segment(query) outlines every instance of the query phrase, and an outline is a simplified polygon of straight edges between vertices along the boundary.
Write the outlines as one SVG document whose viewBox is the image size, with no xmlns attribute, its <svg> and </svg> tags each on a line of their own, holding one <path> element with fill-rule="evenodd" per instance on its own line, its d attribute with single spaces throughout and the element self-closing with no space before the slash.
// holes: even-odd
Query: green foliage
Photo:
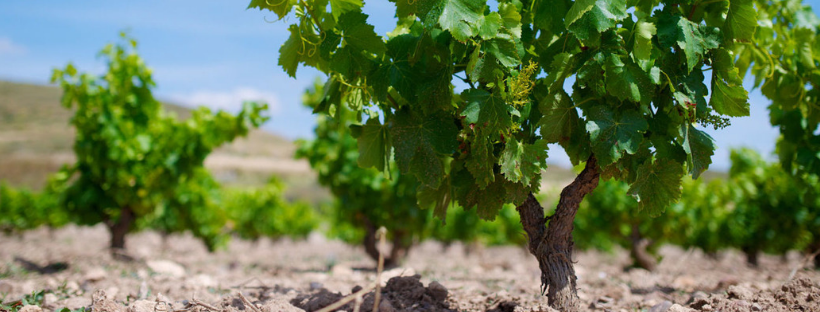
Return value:
<svg viewBox="0 0 820 312">
<path fill-rule="evenodd" d="M 742 66 L 734 66 L 739 47 L 757 40 L 755 9 L 752 1 L 709 2 L 643 1 L 584 1 L 502 0 L 494 11 L 483 1 L 451 0 L 395 1 L 398 26 L 385 37 L 377 36 L 361 11 L 362 2 L 309 0 L 266 4 L 254 0 L 249 7 L 271 10 L 281 18 L 294 9 L 296 18 L 289 28 L 291 34 L 280 50 L 279 63 L 288 74 L 294 77 L 299 64 L 314 67 L 328 75 L 323 95 L 314 110 L 338 119 L 346 113 L 358 139 L 360 165 L 380 170 L 397 180 L 413 175 L 419 182 L 417 201 L 425 207 L 435 206 L 435 214 L 443 218 L 452 204 L 475 209 L 482 218 L 493 220 L 505 204 L 521 204 L 529 193 L 537 193 L 547 154 L 547 142 L 563 145 L 574 165 L 595 156 L 606 177 L 624 181 L 641 200 L 640 207 L 656 214 L 677 200 L 684 172 L 696 177 L 709 166 L 715 146 L 710 138 L 693 127 L 694 123 L 724 127 L 728 122 L 724 116 L 744 116 L 750 112 L 741 80 Z M 463 92 L 454 93 L 454 77 L 471 85 Z M 575 76 L 571 95 L 562 90 L 565 79 Z M 711 89 L 703 83 L 711 65 Z M 645 187 L 657 183 L 660 189 Z"/>
<path fill-rule="evenodd" d="M 811 214 L 808 210 L 817 210 L 811 203 L 805 202 L 802 195 L 803 189 L 796 184 L 799 182 L 777 165 L 767 163 L 756 152 L 747 149 L 733 150 L 731 155 L 732 165 L 730 172 L 731 185 L 730 192 L 734 206 L 726 219 L 729 237 L 732 241 L 732 245 L 749 252 L 763 251 L 770 253 L 782 254 L 789 250 L 797 249 L 802 250 L 807 246 L 811 237 L 805 226 L 816 221 L 810 219 Z"/>
<path fill-rule="evenodd" d="M 232 231 L 241 238 L 256 240 L 262 237 L 275 239 L 286 236 L 297 238 L 304 238 L 312 231 L 316 229 L 318 224 L 318 219 L 313 209 L 309 204 L 302 202 L 289 203 L 284 197 L 284 186 L 278 179 L 272 178 L 265 186 L 255 189 L 226 189 L 221 196 L 222 205 L 228 214 Z"/>
<path fill-rule="evenodd" d="M 55 176 L 50 179 L 44 190 L 37 192 L 24 189 L 18 189 L 10 186 L 3 182 L 0 182 L 0 231 L 7 234 L 36 228 L 43 225 L 55 228 L 60 227 L 68 223 L 68 216 L 64 210 L 60 208 L 60 202 L 63 183 L 59 180 L 59 176 Z"/>
<path fill-rule="evenodd" d="M 211 113 L 206 107 L 195 110 L 189 119 L 181 121 L 162 112 L 160 104 L 152 95 L 154 84 L 150 70 L 136 52 L 136 41 L 123 36 L 126 45 L 107 45 L 100 53 L 107 63 L 108 72 L 99 77 L 79 73 L 71 63 L 63 69 L 54 69 L 52 81 L 60 84 L 64 91 L 62 102 L 65 108 L 75 110 L 71 123 L 77 130 L 74 146 L 77 162 L 59 173 L 68 184 L 62 202 L 72 221 L 79 224 L 93 224 L 104 222 L 111 228 L 121 226 L 131 230 L 130 220 L 121 216 L 130 214 L 141 224 L 168 232 L 190 229 L 213 246 L 217 243 L 218 231 L 225 219 L 210 217 L 209 195 L 217 186 L 203 168 L 203 160 L 215 148 L 247 133 L 250 128 L 259 126 L 266 118 L 261 115 L 266 106 L 248 102 L 237 116 L 224 112 Z M 149 218 L 149 222 L 140 222 L 144 218 Z"/>
<path fill-rule="evenodd" d="M 391 177 L 387 177 L 374 168 L 363 168 L 358 165 L 363 159 L 360 155 L 379 154 L 371 158 L 376 163 L 385 161 L 380 151 L 374 152 L 369 148 L 371 144 L 363 145 L 354 138 L 350 132 L 360 137 L 383 137 L 385 130 L 379 124 L 379 116 L 370 116 L 368 122 L 363 126 L 355 126 L 356 120 L 361 118 L 346 106 L 338 106 L 334 118 L 319 115 L 315 130 L 316 140 L 298 142 L 297 157 L 307 159 L 313 169 L 317 172 L 320 184 L 329 188 L 336 200 L 331 210 L 330 235 L 360 244 L 365 228 L 387 227 L 389 235 L 400 235 L 407 245 L 424 238 L 424 231 L 431 214 L 419 208 L 416 204 L 416 189 L 418 185 L 415 178 L 399 173 L 396 163 L 378 163 L 378 168 L 387 167 L 391 169 Z M 306 106 L 315 108 L 327 99 L 325 95 L 327 90 L 317 83 L 305 93 L 303 101 Z M 434 144 L 419 137 L 414 142 L 433 149 Z M 410 165 L 413 159 L 408 159 L 404 165 Z M 406 130 L 423 132 L 420 128 Z"/>
</svg>

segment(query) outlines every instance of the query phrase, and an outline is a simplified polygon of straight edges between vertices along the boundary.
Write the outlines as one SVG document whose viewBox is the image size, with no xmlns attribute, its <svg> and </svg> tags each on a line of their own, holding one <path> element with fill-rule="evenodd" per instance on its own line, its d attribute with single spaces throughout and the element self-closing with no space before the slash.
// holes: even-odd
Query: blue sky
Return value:
<svg viewBox="0 0 820 312">
<path fill-rule="evenodd" d="M 128 1 L 0 1 L 0 79 L 46 84 L 54 67 L 61 67 L 70 61 L 84 71 L 101 73 L 105 67 L 96 57 L 97 51 L 105 44 L 116 40 L 119 31 L 127 29 L 140 43 L 139 52 L 153 70 L 157 87 L 155 91 L 158 98 L 190 106 L 200 105 L 235 110 L 242 100 L 265 100 L 272 106 L 271 120 L 264 128 L 290 139 L 311 137 L 315 118 L 301 104 L 301 94 L 321 73 L 309 68 L 300 68 L 295 79 L 288 77 L 277 64 L 279 46 L 287 39 L 286 21 L 271 22 L 277 18 L 273 13 L 245 9 L 249 1 L 163 0 Z M 709 131 L 718 142 L 719 148 L 714 158 L 713 169 L 726 170 L 729 165 L 728 154 L 731 147 L 748 146 L 770 155 L 778 134 L 768 123 L 767 100 L 756 91 L 751 93 L 752 117 L 734 118 L 731 127 L 718 131 Z M 394 5 L 386 0 L 368 1 L 364 10 L 380 35 L 392 30 Z M 560 147 L 553 146 L 550 152 L 551 163 L 568 164 L 567 158 Z M 815 8 L 820 0 L 806 1 Z"/>
</svg>

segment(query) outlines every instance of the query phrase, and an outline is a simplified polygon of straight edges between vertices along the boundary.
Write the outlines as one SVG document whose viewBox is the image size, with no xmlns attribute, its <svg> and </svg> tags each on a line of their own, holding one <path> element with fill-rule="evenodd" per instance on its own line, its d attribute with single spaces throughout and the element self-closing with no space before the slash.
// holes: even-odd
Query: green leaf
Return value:
<svg viewBox="0 0 820 312">
<path fill-rule="evenodd" d="M 483 131 L 477 131 L 470 146 L 470 152 L 469 156 L 466 160 L 465 166 L 473 177 L 475 182 L 479 188 L 484 188 L 496 179 L 493 170 L 493 166 L 495 162 L 495 157 L 493 154 L 493 148 L 488 135 L 483 134 Z"/>
<path fill-rule="evenodd" d="M 522 25 L 521 20 L 521 16 L 518 9 L 515 4 L 511 3 L 500 3 L 498 8 L 500 16 L 502 17 L 503 23 L 504 28 L 515 38 L 521 38 Z"/>
<path fill-rule="evenodd" d="M 710 105 L 719 113 L 724 115 L 737 117 L 750 115 L 750 109 L 747 91 L 743 88 L 742 81 L 738 74 L 738 69 L 733 66 L 733 58 L 726 49 L 719 49 L 714 53 L 713 60 L 713 70 L 712 87 L 713 93 L 710 99 Z"/>
<path fill-rule="evenodd" d="M 301 52 L 303 48 L 297 24 L 289 26 L 290 36 L 280 48 L 279 51 L 279 56 L 278 63 L 285 71 L 289 76 L 295 78 L 295 74 L 298 67 Z"/>
<path fill-rule="evenodd" d="M 342 31 L 342 37 L 346 44 L 357 51 L 366 51 L 366 53 L 374 53 L 381 56 L 387 49 L 382 38 L 375 33 L 374 26 L 367 24 L 367 15 L 357 11 L 345 13 L 340 17 L 338 26 Z"/>
<path fill-rule="evenodd" d="M 414 15 L 418 17 L 423 21 L 425 20 L 428 14 L 432 9 L 437 8 L 441 4 L 441 0 L 389 0 L 396 3 L 396 14 L 398 18 L 408 17 L 406 16 Z"/>
<path fill-rule="evenodd" d="M 443 29 L 449 31 L 453 37 L 460 42 L 464 42 L 477 33 L 478 27 L 477 23 L 483 16 L 485 2 L 472 0 L 447 0 L 444 4 L 439 19 L 439 23 Z"/>
<path fill-rule="evenodd" d="M 542 140 L 538 140 L 533 144 L 528 144 L 518 141 L 512 136 L 505 145 L 505 149 L 499 162 L 501 168 L 501 172 L 510 182 L 519 182 L 528 187 L 532 181 L 537 180 L 541 173 L 547 166 L 546 162 L 548 146 L 546 141 Z"/>
<path fill-rule="evenodd" d="M 633 49 L 633 55 L 637 61 L 650 61 L 652 49 L 653 48 L 652 39 L 657 32 L 656 26 L 652 23 L 640 21 L 635 26 L 635 37 Z"/>
<path fill-rule="evenodd" d="M 486 40 L 494 38 L 498 35 L 498 33 L 502 26 L 502 17 L 496 12 L 491 12 L 489 15 L 483 16 L 478 20 L 479 29 L 478 33 L 482 38 Z"/>
<path fill-rule="evenodd" d="M 570 8 L 566 15 L 564 19 L 564 24 L 566 28 L 567 28 L 583 16 L 587 12 L 591 10 L 595 4 L 596 0 L 576 0 Z"/>
<path fill-rule="evenodd" d="M 494 178 L 494 182 L 491 183 L 484 188 L 473 187 L 468 190 L 463 203 L 465 209 L 470 209 L 476 206 L 476 212 L 479 217 L 484 220 L 490 221 L 494 220 L 503 206 L 507 199 L 507 190 L 506 185 L 507 183 L 504 178 L 499 176 Z"/>
<path fill-rule="evenodd" d="M 716 147 L 714 139 L 708 134 L 695 128 L 692 124 L 681 125 L 681 135 L 685 138 L 682 146 L 687 155 L 687 160 L 689 164 L 689 172 L 692 176 L 693 179 L 697 179 L 701 173 L 707 170 L 712 161 L 711 158 L 714 154 Z"/>
<path fill-rule="evenodd" d="M 358 10 L 363 6 L 362 0 L 330 0 L 331 12 L 335 20 L 339 20 L 340 16 L 345 13 Z M 264 0 L 267 1 L 278 1 L 276 0 Z"/>
<path fill-rule="evenodd" d="M 647 160 L 637 168 L 637 180 L 630 187 L 628 192 L 638 199 L 638 206 L 640 210 L 648 211 L 650 215 L 656 216 L 663 212 L 670 204 L 678 200 L 681 195 L 681 179 L 683 175 L 682 165 L 674 161 L 662 159 Z"/>
<path fill-rule="evenodd" d="M 659 42 L 664 49 L 675 47 L 682 49 L 686 57 L 687 68 L 689 72 L 697 65 L 708 50 L 717 48 L 720 44 L 722 37 L 719 28 L 698 25 L 679 15 L 672 15 L 667 12 L 658 15 L 658 22 L 657 29 Z"/>
<path fill-rule="evenodd" d="M 633 110 L 628 110 L 620 111 L 620 116 L 616 116 L 609 107 L 602 105 L 598 105 L 593 107 L 586 112 L 587 118 L 586 130 L 589 132 L 593 151 L 597 157 L 601 166 L 605 166 L 617 161 L 623 156 L 623 152 L 634 154 L 637 150 L 643 138 L 643 134 L 648 128 L 648 124 L 640 112 Z"/>
<path fill-rule="evenodd" d="M 733 40 L 744 42 L 748 42 L 754 39 L 754 35 L 757 25 L 757 12 L 754 7 L 753 0 L 730 0 L 729 10 L 726 16 L 725 22 L 722 28 L 725 32 L 725 40 L 730 42 Z"/>
<path fill-rule="evenodd" d="M 257 8 L 260 10 L 268 10 L 273 12 L 277 15 L 280 20 L 286 16 L 290 12 L 292 8 L 296 3 L 296 0 L 280 0 L 276 1 L 262 0 L 252 0 L 247 8 L 248 9 L 253 8 Z"/>
<path fill-rule="evenodd" d="M 487 130 L 483 133 L 492 134 L 512 127 L 512 116 L 520 116 L 520 113 L 513 107 L 505 102 L 499 95 L 480 89 L 467 89 L 461 94 L 462 99 L 466 102 L 466 106 L 460 116 L 464 116 L 466 124 L 473 124 L 477 129 Z"/>
<path fill-rule="evenodd" d="M 405 109 L 396 113 L 390 121 L 390 134 L 393 139 L 395 151 L 395 159 L 402 172 L 415 175 L 421 183 L 433 188 L 438 187 L 444 174 L 443 164 L 438 154 L 451 155 L 458 146 L 457 138 L 458 130 L 453 119 L 447 116 L 439 115 L 418 116 Z"/>
<path fill-rule="evenodd" d="M 510 67 L 516 66 L 520 64 L 520 58 L 517 51 L 515 42 L 509 35 L 501 34 L 493 39 L 485 41 L 482 47 L 484 48 L 486 53 L 493 55 L 503 66 Z"/>
<path fill-rule="evenodd" d="M 580 120 L 577 111 L 570 98 L 562 88 L 557 93 L 546 96 L 539 104 L 539 108 L 543 116 L 538 125 L 540 128 L 541 134 L 545 141 L 549 143 L 556 143 L 568 141 L 572 136 L 572 132 L 576 130 Z"/>
<path fill-rule="evenodd" d="M 437 189 L 424 185 L 419 185 L 416 196 L 418 206 L 424 209 L 430 207 L 434 207 L 434 216 L 446 222 L 446 214 L 452 200 L 451 195 L 451 187 L 448 177 Z"/>
<path fill-rule="evenodd" d="M 612 55 L 607 58 L 606 69 L 606 86 L 609 93 L 621 100 L 628 100 L 641 103 L 648 106 L 652 98 L 655 88 L 644 71 L 628 58 L 626 64 L 616 55 Z"/>
<path fill-rule="evenodd" d="M 534 26 L 542 30 L 551 32 L 555 34 L 560 33 L 564 30 L 565 27 L 563 21 L 571 6 L 569 4 L 567 0 L 535 0 L 533 6 L 533 19 L 532 19 Z"/>
<path fill-rule="evenodd" d="M 565 21 L 565 26 L 576 35 L 577 38 L 583 41 L 591 40 L 599 36 L 599 34 L 607 30 L 616 26 L 619 22 L 627 17 L 626 8 L 627 10 L 626 0 L 596 0 L 593 4 L 591 0 L 581 0 L 575 2 L 570 10 L 567 14 Z M 583 15 L 578 16 L 579 13 Z"/>
<path fill-rule="evenodd" d="M 388 134 L 388 130 L 386 126 L 381 124 L 377 118 L 369 118 L 365 125 L 358 126 L 361 133 L 357 136 L 358 140 L 358 148 L 359 154 L 358 161 L 358 165 L 363 168 L 373 167 L 380 171 L 385 169 L 390 155 L 389 150 L 390 150 Z"/>
</svg>

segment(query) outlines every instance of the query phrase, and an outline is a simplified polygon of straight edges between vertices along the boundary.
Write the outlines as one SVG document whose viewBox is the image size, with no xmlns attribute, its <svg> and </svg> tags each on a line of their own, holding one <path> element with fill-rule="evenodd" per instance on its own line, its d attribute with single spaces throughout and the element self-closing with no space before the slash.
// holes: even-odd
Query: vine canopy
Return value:
<svg viewBox="0 0 820 312">
<path fill-rule="evenodd" d="M 501 0 L 496 4 L 473 0 L 391 0 L 396 6 L 397 27 L 385 36 L 376 34 L 359 0 L 252 0 L 249 7 L 274 12 L 280 20 L 290 15 L 289 37 L 279 50 L 279 65 L 294 78 L 300 65 L 313 67 L 328 75 L 322 99 L 313 112 L 333 115 L 344 105 L 359 113 L 356 128 L 361 165 L 386 170 L 392 157 L 401 172 L 416 176 L 420 183 L 418 201 L 433 206 L 441 218 L 453 201 L 476 210 L 484 219 L 493 219 L 504 203 L 522 204 L 528 193 L 538 191 L 550 144 L 561 144 L 574 165 L 595 156 L 604 178 L 614 178 L 630 184 L 628 192 L 639 199 L 639 207 L 655 215 L 680 197 L 681 178 L 686 174 L 696 178 L 709 167 L 716 146 L 714 140 L 699 127 L 725 128 L 729 117 L 747 116 L 750 108 L 740 74 L 746 69 L 735 64 L 739 51 L 759 49 L 754 43 L 758 19 L 753 1 L 563 0 Z M 453 81 L 461 81 L 470 86 L 459 92 Z M 564 90 L 570 82 L 571 92 Z"/>
</svg>

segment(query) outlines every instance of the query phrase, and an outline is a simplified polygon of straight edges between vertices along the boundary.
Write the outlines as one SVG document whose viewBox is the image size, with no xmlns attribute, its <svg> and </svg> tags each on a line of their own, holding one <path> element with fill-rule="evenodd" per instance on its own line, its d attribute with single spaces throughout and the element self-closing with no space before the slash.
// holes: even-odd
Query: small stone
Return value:
<svg viewBox="0 0 820 312">
<path fill-rule="evenodd" d="M 701 307 L 702 312 L 703 311 L 712 311 L 713 309 L 711 305 L 707 304 Z"/>
<path fill-rule="evenodd" d="M 729 299 L 740 299 L 747 300 L 752 299 L 753 295 L 753 293 L 751 289 L 741 286 L 738 285 L 728 286 L 728 291 L 727 291 Z"/>
<path fill-rule="evenodd" d="M 429 283 L 426 291 L 435 301 L 440 302 L 445 301 L 448 295 L 448 289 L 437 281 L 433 281 Z"/>
<path fill-rule="evenodd" d="M 66 308 L 73 311 L 82 308 L 86 308 L 91 305 L 91 301 L 89 298 L 81 297 L 73 297 L 62 301 L 56 304 L 59 311 L 61 307 L 62 308 Z"/>
<path fill-rule="evenodd" d="M 42 305 L 45 307 L 49 308 L 53 308 L 53 305 L 59 300 L 57 296 L 53 293 L 46 293 L 43 298 Z"/>
<path fill-rule="evenodd" d="M 762 311 L 762 307 L 757 303 L 753 303 L 751 306 L 751 310 L 754 311 Z"/>
<path fill-rule="evenodd" d="M 357 285 L 353 287 L 351 291 L 351 294 L 356 293 L 362 290 L 364 288 L 361 286 Z"/>
<path fill-rule="evenodd" d="M 181 265 L 175 262 L 167 260 L 154 260 L 150 261 L 147 261 L 146 264 L 151 270 L 158 274 L 177 278 L 182 277 L 186 274 L 185 268 Z"/>
<path fill-rule="evenodd" d="M 21 308 L 20 308 L 18 312 L 42 312 L 42 308 L 38 307 L 40 306 L 32 305 L 26 305 Z"/>
<path fill-rule="evenodd" d="M 323 284 L 318 282 L 311 282 L 310 285 L 310 289 L 313 290 L 317 290 L 322 288 L 323 286 Z"/>
<path fill-rule="evenodd" d="M 354 271 L 348 266 L 344 265 L 334 265 L 331 270 L 331 273 L 333 276 L 340 277 L 353 275 Z"/>
<path fill-rule="evenodd" d="M 664 301 L 662 302 L 657 304 L 653 306 L 649 309 L 649 312 L 666 312 L 673 304 L 672 302 L 668 301 Z"/>
<path fill-rule="evenodd" d="M 91 312 L 122 312 L 122 307 L 111 299 L 109 299 L 105 291 L 100 289 L 95 291 L 92 295 L 92 299 Z"/>
<path fill-rule="evenodd" d="M 104 279 L 107 277 L 107 273 L 103 268 L 97 267 L 98 268 L 93 268 L 86 272 L 84 276 L 84 281 L 87 282 L 96 282 Z"/>
<path fill-rule="evenodd" d="M 379 311 L 384 312 L 395 312 L 395 309 L 389 300 L 383 298 L 379 304 Z"/>
<path fill-rule="evenodd" d="M 154 312 L 154 308 L 156 304 L 156 302 L 155 301 L 147 300 L 137 300 L 129 305 L 127 311 L 128 312 Z"/>
<path fill-rule="evenodd" d="M 12 292 L 14 288 L 12 284 L 10 282 L 4 281 L 0 281 L 0 293 L 4 294 L 8 294 Z"/>
<path fill-rule="evenodd" d="M 69 291 L 70 293 L 74 293 L 80 290 L 80 287 L 78 283 L 74 281 L 68 281 L 65 285 L 65 289 Z"/>
<path fill-rule="evenodd" d="M 692 312 L 696 310 L 690 308 L 684 307 L 678 304 L 673 304 L 672 307 L 671 305 L 667 311 L 668 312 Z"/>
</svg>

